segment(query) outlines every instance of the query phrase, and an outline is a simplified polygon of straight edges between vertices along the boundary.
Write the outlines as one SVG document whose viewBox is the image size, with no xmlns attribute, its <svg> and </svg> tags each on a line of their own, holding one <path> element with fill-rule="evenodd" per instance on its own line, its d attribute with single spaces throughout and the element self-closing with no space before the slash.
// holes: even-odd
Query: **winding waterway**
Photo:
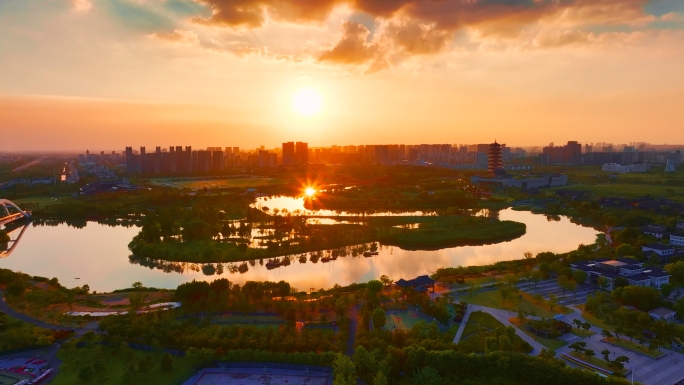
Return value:
<svg viewBox="0 0 684 385">
<path fill-rule="evenodd" d="M 231 273 L 229 264 L 224 264 L 225 268 L 222 274 L 205 275 L 201 265 L 186 264 L 183 273 L 169 272 L 149 268 L 130 262 L 127 245 L 139 231 L 138 227 L 113 227 L 91 222 L 83 228 L 76 228 L 63 224 L 55 226 L 37 226 L 30 223 L 11 254 L 4 258 L 0 258 L 0 267 L 21 271 L 28 274 L 49 277 L 57 277 L 63 285 L 70 287 L 88 284 L 92 290 L 105 291 L 128 287 L 137 280 L 147 286 L 165 288 L 175 288 L 178 284 L 193 280 L 212 280 L 223 276 L 238 284 L 250 280 L 284 280 L 301 290 L 325 288 L 338 284 L 344 285 L 378 278 L 384 274 L 395 280 L 431 273 L 440 267 L 482 265 L 504 260 L 521 259 L 526 251 L 536 253 L 544 251 L 565 252 L 576 249 L 579 244 L 592 244 L 595 240 L 596 230 L 571 223 L 567 217 L 561 217 L 559 221 L 548 221 L 546 217 L 529 212 L 506 209 L 499 213 L 499 219 L 521 222 L 527 224 L 527 234 L 512 241 L 489 245 L 456 247 L 433 251 L 409 251 L 394 247 L 380 246 L 379 255 L 371 258 L 346 256 L 328 263 L 307 261 L 302 265 L 296 255 L 290 265 L 270 270 L 258 263 L 244 264 L 248 271 Z M 10 236 L 15 240 L 20 231 L 14 231 Z"/>
</svg>

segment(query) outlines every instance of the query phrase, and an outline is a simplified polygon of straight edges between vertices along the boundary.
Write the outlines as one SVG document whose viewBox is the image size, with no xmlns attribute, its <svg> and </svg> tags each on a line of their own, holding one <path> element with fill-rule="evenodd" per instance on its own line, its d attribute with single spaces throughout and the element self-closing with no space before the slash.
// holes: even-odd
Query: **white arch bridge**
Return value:
<svg viewBox="0 0 684 385">
<path fill-rule="evenodd" d="M 0 226 L 4 225 L 11 222 L 21 218 L 31 218 L 31 212 L 25 212 L 14 203 L 9 200 L 5 199 L 0 199 Z"/>
</svg>

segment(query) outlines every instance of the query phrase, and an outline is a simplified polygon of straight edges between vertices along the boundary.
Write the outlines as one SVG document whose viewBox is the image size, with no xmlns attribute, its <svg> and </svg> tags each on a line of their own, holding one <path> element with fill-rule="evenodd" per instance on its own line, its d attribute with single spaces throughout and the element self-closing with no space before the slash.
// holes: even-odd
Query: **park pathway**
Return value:
<svg viewBox="0 0 684 385">
<path fill-rule="evenodd" d="M 523 332 L 510 322 L 508 319 L 513 316 L 511 312 L 503 310 L 476 305 L 470 304 L 469 303 L 468 308 L 471 311 L 476 311 L 480 310 L 487 313 L 491 315 L 505 326 L 513 326 L 516 331 L 516 334 L 525 341 L 529 343 L 533 347 L 533 351 L 529 355 L 537 356 L 545 347 L 535 339 Z"/>
<path fill-rule="evenodd" d="M 473 309 L 471 305 L 468 305 L 468 306 L 462 320 L 457 332 L 454 338 L 453 343 L 457 345 L 460 340 L 462 335 L 470 315 Z"/>
</svg>

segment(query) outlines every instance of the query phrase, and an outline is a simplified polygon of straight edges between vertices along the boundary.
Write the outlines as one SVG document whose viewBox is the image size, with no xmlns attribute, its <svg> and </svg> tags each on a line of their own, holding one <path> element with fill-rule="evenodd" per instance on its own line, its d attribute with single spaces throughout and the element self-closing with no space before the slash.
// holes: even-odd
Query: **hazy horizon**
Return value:
<svg viewBox="0 0 684 385">
<path fill-rule="evenodd" d="M 444 2 L 353 0 L 293 1 L 242 0 L 238 3 L 223 0 L 8 0 L 0 2 L 0 130 L 6 133 L 0 151 L 81 151 L 104 148 L 118 151 L 126 146 L 155 145 L 229 146 L 274 148 L 287 141 L 307 141 L 311 147 L 354 144 L 487 143 L 496 140 L 512 146 L 562 144 L 568 141 L 672 143 L 684 129 L 681 101 L 684 93 L 684 2 L 673 0 L 567 0 Z"/>
</svg>

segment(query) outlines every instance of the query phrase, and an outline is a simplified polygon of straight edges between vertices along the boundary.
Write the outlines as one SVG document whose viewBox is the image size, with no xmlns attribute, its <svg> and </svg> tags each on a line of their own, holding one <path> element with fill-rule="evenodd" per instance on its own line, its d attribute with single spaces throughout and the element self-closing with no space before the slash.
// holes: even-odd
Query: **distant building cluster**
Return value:
<svg viewBox="0 0 684 385">
<path fill-rule="evenodd" d="M 602 277 L 606 285 L 605 289 L 612 290 L 615 286 L 615 281 L 620 278 L 624 279 L 631 285 L 652 287 L 660 289 L 664 285 L 669 283 L 670 274 L 658 267 L 644 267 L 641 261 L 626 258 L 614 260 L 606 259 L 601 259 L 571 263 L 571 270 L 580 270 L 587 273 L 587 283 L 595 284 L 599 284 L 599 278 Z"/>
<path fill-rule="evenodd" d="M 684 162 L 682 152 L 671 150 L 671 146 L 652 146 L 646 143 L 634 143 L 619 145 L 604 143 L 581 144 L 576 141 L 570 141 L 558 147 L 551 142 L 548 146 L 512 147 L 497 143 L 497 156 L 493 158 L 490 153 L 492 144 L 420 144 L 334 145 L 327 147 L 311 147 L 305 142 L 285 142 L 281 147 L 268 149 L 263 146 L 248 151 L 235 147 L 208 147 L 204 149 L 194 149 L 189 146 L 156 147 L 150 152 L 145 146 L 137 149 L 129 147 L 121 154 L 115 152 L 94 154 L 88 153 L 79 155 L 80 164 L 108 162 L 124 166 L 128 173 L 184 173 L 220 171 L 229 167 L 260 167 L 264 168 L 313 164 L 359 165 L 357 164 L 435 166 L 456 169 L 483 170 L 503 169 L 509 171 L 529 171 L 538 166 L 553 164 L 563 165 L 580 164 L 603 165 L 608 172 L 642 172 L 653 164 L 666 164 L 667 171 L 674 171 L 674 165 Z"/>
<path fill-rule="evenodd" d="M 607 163 L 602 166 L 602 171 L 620 173 L 640 173 L 650 171 L 651 165 L 647 164 L 636 164 L 622 165 L 615 163 Z"/>
</svg>

